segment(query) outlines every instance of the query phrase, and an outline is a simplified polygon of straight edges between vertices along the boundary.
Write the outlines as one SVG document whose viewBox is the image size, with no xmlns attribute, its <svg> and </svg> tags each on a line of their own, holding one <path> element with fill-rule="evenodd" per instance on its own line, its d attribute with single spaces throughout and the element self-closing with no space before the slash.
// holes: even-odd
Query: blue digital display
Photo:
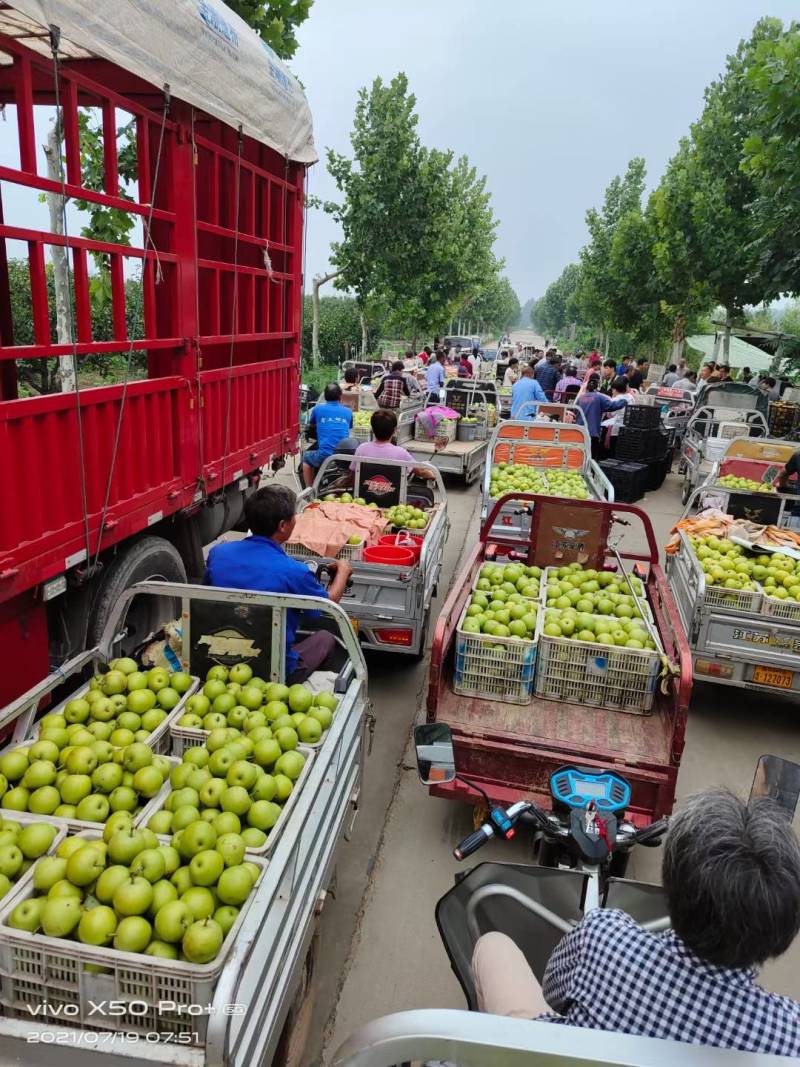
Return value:
<svg viewBox="0 0 800 1067">
<path fill-rule="evenodd" d="M 572 767 L 558 769 L 551 777 L 550 782 L 551 792 L 555 799 L 572 808 L 585 808 L 590 801 L 594 801 L 599 811 L 623 812 L 630 802 L 631 792 L 630 787 L 624 779 L 612 772 L 593 773 Z"/>
</svg>

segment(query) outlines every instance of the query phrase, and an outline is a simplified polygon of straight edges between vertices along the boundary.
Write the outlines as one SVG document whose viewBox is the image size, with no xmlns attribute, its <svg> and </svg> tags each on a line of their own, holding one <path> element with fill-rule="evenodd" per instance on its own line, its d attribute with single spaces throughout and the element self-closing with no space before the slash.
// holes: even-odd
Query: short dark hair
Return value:
<svg viewBox="0 0 800 1067">
<path fill-rule="evenodd" d="M 645 357 L 641 357 L 636 360 L 637 366 L 641 367 L 649 362 L 647 358 Z"/>
<path fill-rule="evenodd" d="M 766 377 L 764 380 L 767 385 L 772 389 L 776 384 L 776 379 L 773 377 Z"/>
<path fill-rule="evenodd" d="M 357 372 L 355 368 L 351 367 L 346 369 L 344 373 L 344 379 L 347 384 L 354 384 L 357 382 L 358 378 Z"/>
<path fill-rule="evenodd" d="M 436 358 L 442 360 L 446 359 L 446 352 L 443 350 L 439 350 L 436 354 Z"/>
<path fill-rule="evenodd" d="M 281 522 L 292 518 L 296 510 L 296 493 L 286 485 L 272 484 L 259 489 L 246 500 L 244 511 L 247 524 L 252 534 L 257 536 L 272 537 Z"/>
<path fill-rule="evenodd" d="M 342 392 L 341 388 L 338 383 L 332 382 L 326 385 L 324 391 L 324 397 L 325 401 L 337 401 L 341 398 Z"/>
<path fill-rule="evenodd" d="M 508 366 L 517 365 L 519 364 L 519 361 L 517 357 L 513 356 L 509 359 L 508 364 Z"/>
<path fill-rule="evenodd" d="M 668 372 L 673 373 L 677 371 L 677 365 L 673 363 L 668 366 Z"/>
<path fill-rule="evenodd" d="M 750 368 L 747 366 L 746 366 L 742 368 L 742 372 L 745 373 L 751 373 Z"/>
<path fill-rule="evenodd" d="M 405 358 L 410 359 L 414 357 L 414 353 L 412 349 L 408 348 L 407 348 L 405 352 Z"/>
<path fill-rule="evenodd" d="M 612 391 L 623 393 L 627 392 L 629 388 L 629 380 L 624 376 L 621 375 L 614 378 L 611 385 Z"/>
<path fill-rule="evenodd" d="M 430 356 L 432 354 L 432 350 L 430 346 L 426 345 L 425 347 L 424 345 L 423 351 Z"/>
<path fill-rule="evenodd" d="M 397 424 L 397 418 L 393 411 L 385 409 L 381 409 L 376 411 L 372 414 L 370 423 L 372 431 L 378 441 L 386 441 L 390 439 L 396 430 Z"/>
<path fill-rule="evenodd" d="M 597 390 L 599 385 L 599 375 L 595 373 L 590 375 L 586 384 L 586 390 L 589 392 L 593 392 Z"/>
<path fill-rule="evenodd" d="M 697 372 L 693 370 L 687 370 L 685 376 L 688 380 L 695 381 L 697 377 Z"/>
<path fill-rule="evenodd" d="M 615 359 L 606 359 L 603 363 L 604 367 L 616 369 L 617 365 Z"/>
<path fill-rule="evenodd" d="M 402 372 L 404 369 L 404 363 L 400 360 L 396 360 L 398 361 L 393 362 L 391 366 L 391 372 Z"/>
<path fill-rule="evenodd" d="M 785 953 L 800 929 L 800 845 L 785 813 L 770 798 L 759 798 L 746 804 L 731 792 L 720 790 L 697 795 L 672 819 L 665 846 L 662 874 L 672 928 L 690 950 L 709 963 L 726 968 L 749 968 Z"/>
</svg>

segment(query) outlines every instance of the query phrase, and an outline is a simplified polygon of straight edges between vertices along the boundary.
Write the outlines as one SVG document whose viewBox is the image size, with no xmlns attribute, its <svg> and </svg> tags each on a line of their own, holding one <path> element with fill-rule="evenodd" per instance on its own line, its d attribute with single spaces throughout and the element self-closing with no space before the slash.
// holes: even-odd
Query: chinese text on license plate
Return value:
<svg viewBox="0 0 800 1067">
<path fill-rule="evenodd" d="M 753 681 L 760 684 L 789 690 L 792 686 L 793 676 L 793 671 L 786 669 L 781 669 L 756 666 L 753 673 Z"/>
</svg>

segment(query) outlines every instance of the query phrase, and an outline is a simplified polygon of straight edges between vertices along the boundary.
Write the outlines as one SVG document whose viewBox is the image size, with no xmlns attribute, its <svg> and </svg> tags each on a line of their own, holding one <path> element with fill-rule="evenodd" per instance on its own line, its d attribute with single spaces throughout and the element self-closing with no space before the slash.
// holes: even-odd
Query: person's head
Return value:
<svg viewBox="0 0 800 1067">
<path fill-rule="evenodd" d="M 375 439 L 380 442 L 386 442 L 390 440 L 396 431 L 397 425 L 397 419 L 394 411 L 383 409 L 379 409 L 372 414 L 370 422 L 371 428 Z"/>
<path fill-rule="evenodd" d="M 432 350 L 430 346 L 426 345 L 423 349 L 423 350 L 429 357 L 432 353 Z"/>
<path fill-rule="evenodd" d="M 776 379 L 773 377 L 766 377 L 764 380 L 766 386 L 770 389 L 774 388 L 776 384 Z"/>
<path fill-rule="evenodd" d="M 324 398 L 326 402 L 335 402 L 341 400 L 342 390 L 338 383 L 332 382 L 325 385 Z"/>
<path fill-rule="evenodd" d="M 514 369 L 518 367 L 519 361 L 517 357 L 513 356 L 508 360 L 508 367 Z"/>
<path fill-rule="evenodd" d="M 344 376 L 344 380 L 347 385 L 357 384 L 358 379 L 357 370 L 353 367 L 345 369 Z"/>
<path fill-rule="evenodd" d="M 552 365 L 556 365 L 560 362 L 558 354 L 554 350 L 550 350 L 547 354 L 547 362 Z"/>
<path fill-rule="evenodd" d="M 800 929 L 800 845 L 787 817 L 770 798 L 759 798 L 747 804 L 728 791 L 710 791 L 690 798 L 685 807 L 672 818 L 665 844 L 662 873 L 672 928 L 689 949 L 703 960 L 720 967 L 749 968 L 785 953 Z"/>
<path fill-rule="evenodd" d="M 436 354 L 436 358 L 439 362 L 444 363 L 446 359 L 446 354 L 444 350 L 439 350 Z"/>
<path fill-rule="evenodd" d="M 410 349 L 406 349 L 404 358 L 408 360 L 415 358 L 414 357 L 414 352 Z"/>
<path fill-rule="evenodd" d="M 673 363 L 668 366 L 668 373 L 676 373 L 677 371 L 677 365 Z"/>
<path fill-rule="evenodd" d="M 685 374 L 686 379 L 694 383 L 697 381 L 697 372 L 693 370 L 688 370 Z"/>
<path fill-rule="evenodd" d="M 636 364 L 639 371 L 643 373 L 646 371 L 649 366 L 649 360 L 645 357 L 637 359 Z"/>
<path fill-rule="evenodd" d="M 394 373 L 403 372 L 404 368 L 404 364 L 402 360 L 397 360 L 392 363 L 391 370 Z"/>
<path fill-rule="evenodd" d="M 295 525 L 296 497 L 294 491 L 287 486 L 276 484 L 271 484 L 259 489 L 246 500 L 244 511 L 248 527 L 253 535 L 267 537 L 280 543 L 288 539 Z"/>
<path fill-rule="evenodd" d="M 534 375 L 534 369 L 529 363 L 522 368 L 522 376 L 528 378 L 532 378 Z"/>
<path fill-rule="evenodd" d="M 614 378 L 611 385 L 612 394 L 623 395 L 629 391 L 629 380 L 624 376 L 621 375 Z"/>
<path fill-rule="evenodd" d="M 616 373 L 616 362 L 612 359 L 608 359 L 603 362 L 601 372 L 603 380 L 608 380 L 614 378 Z"/>
<path fill-rule="evenodd" d="M 575 378 L 577 373 L 577 365 L 572 362 L 568 362 L 565 366 L 564 371 L 566 377 Z"/>
<path fill-rule="evenodd" d="M 730 366 L 721 364 L 718 368 L 718 373 L 724 378 L 730 378 Z"/>
<path fill-rule="evenodd" d="M 704 381 L 708 380 L 714 368 L 714 363 L 705 363 L 700 369 L 699 376 L 700 380 Z"/>
<path fill-rule="evenodd" d="M 742 370 L 742 377 L 752 377 L 752 373 L 750 368 L 748 367 L 743 367 Z"/>
<path fill-rule="evenodd" d="M 631 365 L 632 361 L 632 356 L 628 355 L 623 355 L 621 359 L 621 364 L 627 367 Z"/>
<path fill-rule="evenodd" d="M 469 353 L 466 349 L 461 351 L 460 358 L 461 362 L 469 362 Z"/>
<path fill-rule="evenodd" d="M 597 390 L 599 385 L 600 379 L 599 374 L 591 374 L 589 378 L 586 386 L 587 392 L 593 392 Z"/>
<path fill-rule="evenodd" d="M 602 361 L 600 355 L 595 353 L 590 356 L 589 361 L 590 367 L 599 367 Z"/>
</svg>

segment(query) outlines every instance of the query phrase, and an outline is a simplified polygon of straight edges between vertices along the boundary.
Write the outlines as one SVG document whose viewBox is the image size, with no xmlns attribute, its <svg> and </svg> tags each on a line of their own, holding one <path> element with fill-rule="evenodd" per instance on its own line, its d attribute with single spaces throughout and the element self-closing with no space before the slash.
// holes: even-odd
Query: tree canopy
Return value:
<svg viewBox="0 0 800 1067">
<path fill-rule="evenodd" d="M 298 46 L 295 31 L 309 16 L 313 0 L 226 0 L 228 6 L 249 24 L 280 58 L 289 59 L 295 54 Z"/>
</svg>

